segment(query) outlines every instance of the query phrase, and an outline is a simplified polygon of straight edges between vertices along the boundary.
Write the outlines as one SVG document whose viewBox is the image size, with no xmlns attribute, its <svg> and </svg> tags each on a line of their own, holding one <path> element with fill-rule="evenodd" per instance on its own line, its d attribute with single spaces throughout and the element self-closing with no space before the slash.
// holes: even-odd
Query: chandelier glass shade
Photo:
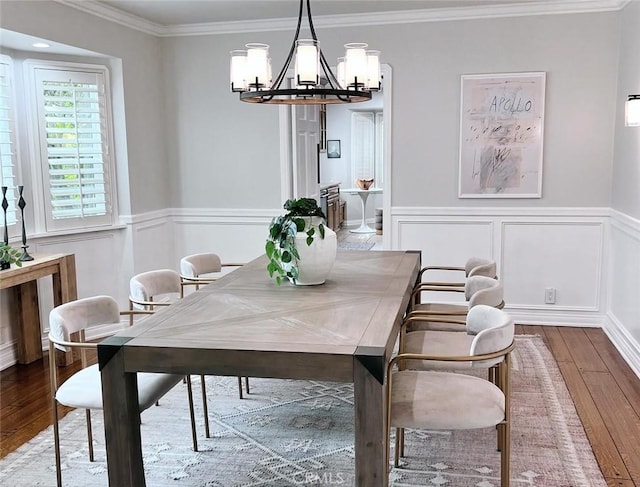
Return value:
<svg viewBox="0 0 640 487">
<path fill-rule="evenodd" d="M 282 104 L 319 104 L 352 103 L 370 100 L 373 92 L 381 89 L 380 51 L 367 49 L 368 45 L 363 43 L 355 43 L 345 44 L 345 56 L 337 59 L 337 77 L 331 70 L 321 50 L 313 24 L 310 7 L 310 0 L 306 0 L 307 15 L 311 39 L 299 39 L 305 0 L 300 0 L 298 20 L 293 42 L 286 60 L 275 80 L 272 79 L 271 59 L 268 44 L 248 43 L 245 49 L 231 51 L 230 73 L 231 91 L 239 93 L 240 100 L 253 103 Z M 292 86 L 288 86 L 287 74 L 293 62 L 294 72 Z"/>
<path fill-rule="evenodd" d="M 631 127 L 635 127 L 640 126 L 640 95 L 629 95 L 625 105 L 625 125 Z"/>
</svg>

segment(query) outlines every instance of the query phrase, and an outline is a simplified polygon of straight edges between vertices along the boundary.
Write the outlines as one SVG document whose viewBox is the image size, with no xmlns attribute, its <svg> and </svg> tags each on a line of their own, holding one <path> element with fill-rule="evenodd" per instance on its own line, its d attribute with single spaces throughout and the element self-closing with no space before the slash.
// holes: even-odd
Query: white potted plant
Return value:
<svg viewBox="0 0 640 487">
<path fill-rule="evenodd" d="M 315 199 L 309 198 L 287 200 L 283 207 L 288 212 L 273 219 L 269 227 L 269 233 L 265 247 L 266 253 L 269 260 L 267 268 L 270 276 L 280 285 L 284 278 L 297 285 L 315 285 L 324 283 L 334 263 L 337 249 L 337 238 L 335 232 L 325 225 L 325 216 Z"/>
</svg>

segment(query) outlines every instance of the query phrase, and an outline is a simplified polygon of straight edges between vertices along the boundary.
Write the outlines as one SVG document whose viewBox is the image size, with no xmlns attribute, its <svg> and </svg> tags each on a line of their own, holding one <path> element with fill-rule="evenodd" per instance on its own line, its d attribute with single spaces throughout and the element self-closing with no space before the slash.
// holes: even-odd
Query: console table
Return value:
<svg viewBox="0 0 640 487">
<path fill-rule="evenodd" d="M 40 323 L 37 283 L 37 279 L 52 275 L 54 306 L 77 299 L 77 292 L 74 254 L 55 254 L 53 255 L 34 255 L 34 261 L 22 262 L 22 267 L 13 266 L 9 269 L 0 271 L 0 289 L 14 288 L 14 291 L 18 322 L 17 353 L 17 361 L 21 364 L 27 364 L 42 358 L 42 333 Z M 57 357 L 58 365 L 67 365 L 73 362 L 73 356 L 71 352 L 64 353 L 60 352 Z"/>
</svg>

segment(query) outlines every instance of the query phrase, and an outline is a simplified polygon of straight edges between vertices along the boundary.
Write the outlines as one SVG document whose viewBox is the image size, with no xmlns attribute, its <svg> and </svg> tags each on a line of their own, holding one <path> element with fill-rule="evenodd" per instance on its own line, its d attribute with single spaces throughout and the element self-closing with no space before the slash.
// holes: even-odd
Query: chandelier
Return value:
<svg viewBox="0 0 640 487">
<path fill-rule="evenodd" d="M 380 51 L 366 49 L 368 45 L 364 43 L 351 43 L 345 45 L 345 56 L 337 59 L 337 77 L 331 70 L 320 47 L 313 24 L 310 7 L 310 0 L 306 0 L 306 8 L 311 39 L 299 39 L 305 1 L 300 0 L 298 20 L 293 42 L 285 63 L 275 80 L 272 80 L 271 61 L 268 44 L 248 43 L 246 49 L 231 51 L 230 79 L 232 92 L 239 92 L 240 101 L 255 103 L 282 104 L 319 104 L 352 103 L 370 100 L 373 92 L 381 89 Z M 294 62 L 294 77 L 290 88 L 286 76 L 292 62 Z"/>
</svg>

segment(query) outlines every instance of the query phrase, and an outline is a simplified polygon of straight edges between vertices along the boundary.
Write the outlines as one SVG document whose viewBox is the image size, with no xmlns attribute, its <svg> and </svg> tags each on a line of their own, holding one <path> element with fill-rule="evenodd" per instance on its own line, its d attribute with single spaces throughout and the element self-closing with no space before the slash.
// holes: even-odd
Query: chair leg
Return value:
<svg viewBox="0 0 640 487">
<path fill-rule="evenodd" d="M 399 460 L 400 456 L 404 456 L 404 428 L 396 428 L 395 446 L 394 457 L 394 466 L 399 468 Z"/>
<path fill-rule="evenodd" d="M 249 381 L 249 377 L 245 377 L 245 383 L 246 393 L 249 394 L 250 392 Z"/>
<path fill-rule="evenodd" d="M 498 426 L 498 435 L 502 444 L 501 455 L 501 487 L 509 487 L 510 483 L 510 426 L 508 422 L 504 422 Z"/>
<path fill-rule="evenodd" d="M 194 406 L 193 402 L 192 387 L 191 380 L 189 374 L 186 377 L 187 382 L 187 386 L 189 405 L 190 416 L 192 433 L 193 451 L 197 452 L 198 450 L 195 420 Z"/>
<path fill-rule="evenodd" d="M 57 402 L 54 397 L 52 404 L 53 427 L 54 439 L 55 460 L 56 464 L 56 473 L 57 487 L 62 487 L 61 468 L 60 442 L 59 435 L 58 415 L 57 406 Z"/>
<path fill-rule="evenodd" d="M 201 374 L 201 388 L 202 396 L 203 410 L 205 429 L 205 434 L 206 438 L 210 438 L 210 431 L 208 413 L 208 408 L 206 392 L 205 376 Z"/>
<path fill-rule="evenodd" d="M 88 441 L 88 445 L 89 457 L 90 463 L 94 461 L 93 439 L 92 436 L 92 429 L 91 414 L 89 409 L 85 409 L 86 417 L 87 433 Z"/>
<path fill-rule="evenodd" d="M 242 379 L 239 375 L 237 378 L 238 382 L 239 398 L 242 399 L 243 399 L 242 381 Z"/>
</svg>

